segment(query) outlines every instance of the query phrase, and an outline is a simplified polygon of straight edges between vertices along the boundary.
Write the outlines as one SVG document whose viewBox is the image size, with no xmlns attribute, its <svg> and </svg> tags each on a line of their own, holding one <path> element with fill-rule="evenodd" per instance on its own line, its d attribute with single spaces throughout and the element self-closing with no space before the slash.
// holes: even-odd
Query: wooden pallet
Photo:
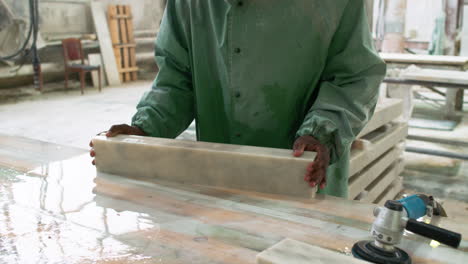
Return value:
<svg viewBox="0 0 468 264">
<path fill-rule="evenodd" d="M 136 65 L 136 52 L 135 50 L 136 46 L 134 38 L 131 7 L 127 5 L 108 5 L 108 15 L 109 27 L 114 51 L 120 75 L 121 82 L 137 81 L 137 76 L 138 68 Z"/>
<path fill-rule="evenodd" d="M 121 81 L 119 77 L 118 64 L 115 55 L 112 51 L 112 43 L 108 25 L 106 18 L 105 12 L 105 8 L 101 2 L 91 1 L 91 9 L 95 28 L 99 42 L 100 49 L 102 56 L 104 69 L 108 83 L 112 86 L 116 86 L 121 85 Z"/>
</svg>

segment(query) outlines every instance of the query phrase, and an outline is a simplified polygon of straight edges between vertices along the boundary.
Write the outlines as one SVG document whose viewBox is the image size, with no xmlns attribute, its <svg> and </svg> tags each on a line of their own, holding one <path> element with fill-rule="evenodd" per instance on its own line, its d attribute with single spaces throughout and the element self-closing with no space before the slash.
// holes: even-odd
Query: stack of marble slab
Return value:
<svg viewBox="0 0 468 264">
<path fill-rule="evenodd" d="M 404 149 L 404 144 L 408 131 L 408 127 L 406 123 L 402 123 L 399 118 L 403 112 L 403 102 L 399 99 L 383 98 L 378 104 L 376 110 L 372 119 L 359 135 L 357 139 L 353 144 L 351 152 L 350 165 L 350 174 L 348 188 L 348 198 L 361 201 L 380 204 L 389 199 L 394 199 L 402 190 L 402 180 L 400 176 L 404 168 L 404 163 L 402 157 Z"/>
</svg>

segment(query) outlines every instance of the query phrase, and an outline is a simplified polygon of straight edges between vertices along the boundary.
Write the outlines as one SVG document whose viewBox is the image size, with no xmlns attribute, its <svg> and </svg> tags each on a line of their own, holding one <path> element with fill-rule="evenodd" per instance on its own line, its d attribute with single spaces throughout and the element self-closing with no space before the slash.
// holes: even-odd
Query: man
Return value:
<svg viewBox="0 0 468 264">
<path fill-rule="evenodd" d="M 175 138 L 188 127 L 195 117 L 198 140 L 212 142 L 280 148 L 293 148 L 295 156 L 301 156 L 305 150 L 317 152 L 317 157 L 305 170 L 305 180 L 312 186 L 321 186 L 320 192 L 346 198 L 350 145 L 372 115 L 378 96 L 378 87 L 384 76 L 386 67 L 374 50 L 368 24 L 363 0 L 193 0 L 168 0 L 166 9 L 156 43 L 156 59 L 160 70 L 150 91 L 145 94 L 138 105 L 131 126 L 123 125 L 113 126 L 106 135 L 129 134 L 171 138 Z"/>
</svg>

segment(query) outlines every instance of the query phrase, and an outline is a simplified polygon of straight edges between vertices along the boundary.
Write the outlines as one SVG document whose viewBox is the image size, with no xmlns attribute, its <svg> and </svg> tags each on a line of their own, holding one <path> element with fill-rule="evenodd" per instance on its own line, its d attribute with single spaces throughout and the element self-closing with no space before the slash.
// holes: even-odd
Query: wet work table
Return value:
<svg viewBox="0 0 468 264">
<path fill-rule="evenodd" d="M 23 138 L 0 135 L 0 241 L 1 245 L 0 262 L 5 263 L 222 263 L 255 263 L 257 254 L 287 238 L 304 242 L 352 258 L 350 251 L 355 242 L 370 238 L 369 230 L 374 218 L 372 212 L 375 205 L 320 195 L 311 200 L 233 190 L 136 179 L 114 175 L 97 173 L 86 150 L 57 145 Z M 399 247 L 407 251 L 415 263 L 468 263 L 468 241 L 464 240 L 458 250 L 441 245 L 431 245 L 430 240 L 407 233 Z M 441 221 L 440 226 L 461 233 L 466 238 L 468 234 L 467 220 L 450 217 Z"/>
</svg>

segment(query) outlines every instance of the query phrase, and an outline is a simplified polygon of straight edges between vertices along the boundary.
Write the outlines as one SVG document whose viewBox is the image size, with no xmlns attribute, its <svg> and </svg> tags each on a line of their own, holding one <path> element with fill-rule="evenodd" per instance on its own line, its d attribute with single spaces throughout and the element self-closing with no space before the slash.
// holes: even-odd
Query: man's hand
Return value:
<svg viewBox="0 0 468 264">
<path fill-rule="evenodd" d="M 109 137 L 114 137 L 120 134 L 146 136 L 147 134 L 139 128 L 135 126 L 130 126 L 126 124 L 121 124 L 119 125 L 114 125 L 106 132 L 106 136 Z M 90 155 L 91 157 L 95 157 L 96 154 L 93 148 L 93 145 L 92 140 L 89 145 L 91 146 Z M 95 161 L 93 158 L 92 164 L 95 165 Z"/>
<path fill-rule="evenodd" d="M 321 189 L 325 188 L 326 184 L 326 172 L 329 164 L 330 158 L 330 154 L 328 148 L 313 137 L 311 136 L 300 136 L 295 142 L 293 148 L 294 151 L 293 154 L 295 157 L 299 157 L 303 155 L 304 151 L 313 151 L 317 153 L 315 160 L 308 165 L 304 180 L 309 183 L 310 187 L 320 186 Z"/>
</svg>

